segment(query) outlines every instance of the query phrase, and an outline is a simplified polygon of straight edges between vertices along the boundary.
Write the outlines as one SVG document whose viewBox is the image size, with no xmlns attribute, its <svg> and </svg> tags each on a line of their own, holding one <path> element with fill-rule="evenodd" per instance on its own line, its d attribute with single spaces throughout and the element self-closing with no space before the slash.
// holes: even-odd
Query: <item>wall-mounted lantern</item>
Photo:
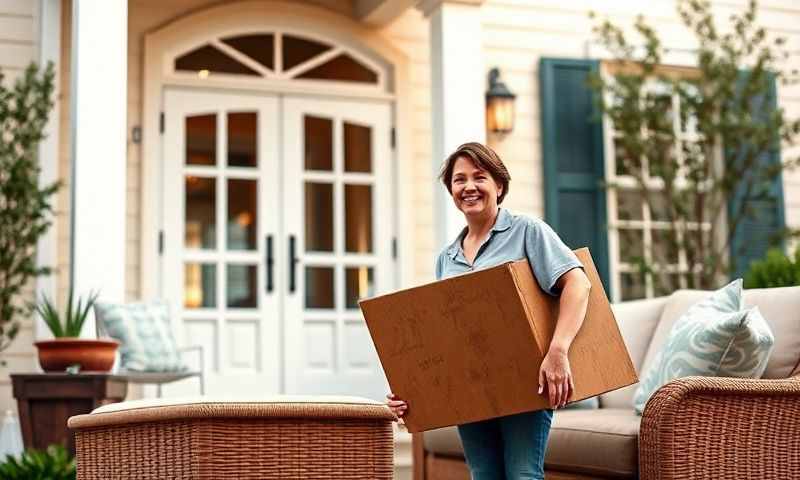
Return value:
<svg viewBox="0 0 800 480">
<path fill-rule="evenodd" d="M 500 73 L 498 68 L 492 68 L 488 76 L 489 88 L 486 94 L 486 125 L 489 132 L 503 134 L 509 133 L 513 130 L 515 115 L 515 96 L 500 79 Z"/>
</svg>

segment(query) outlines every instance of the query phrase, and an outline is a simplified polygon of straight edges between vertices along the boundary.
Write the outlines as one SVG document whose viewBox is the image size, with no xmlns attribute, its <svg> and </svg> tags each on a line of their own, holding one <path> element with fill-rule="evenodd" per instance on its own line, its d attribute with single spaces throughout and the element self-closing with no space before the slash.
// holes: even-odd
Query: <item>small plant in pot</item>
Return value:
<svg viewBox="0 0 800 480">
<path fill-rule="evenodd" d="M 62 316 L 49 298 L 45 296 L 34 307 L 46 324 L 55 338 L 54 339 L 35 342 L 41 367 L 45 372 L 61 372 L 77 368 L 82 371 L 109 371 L 113 365 L 118 342 L 111 339 L 91 339 L 79 338 L 81 331 L 91 309 L 97 298 L 97 294 L 92 292 L 87 299 L 80 298 L 74 303 L 72 289 L 70 289 L 66 310 Z"/>
</svg>

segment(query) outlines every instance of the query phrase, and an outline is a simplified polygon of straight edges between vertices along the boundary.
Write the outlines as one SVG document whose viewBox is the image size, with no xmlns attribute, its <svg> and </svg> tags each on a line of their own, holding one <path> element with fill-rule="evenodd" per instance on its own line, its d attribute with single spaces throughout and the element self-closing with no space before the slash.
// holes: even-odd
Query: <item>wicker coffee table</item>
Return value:
<svg viewBox="0 0 800 480">
<path fill-rule="evenodd" d="M 71 417 L 67 425 L 75 432 L 79 480 L 133 479 L 353 479 L 391 479 L 393 472 L 393 415 L 383 403 L 356 397 L 305 397 L 281 396 L 255 400 L 212 399 L 208 397 L 130 401 L 102 406 L 90 414 Z"/>
</svg>

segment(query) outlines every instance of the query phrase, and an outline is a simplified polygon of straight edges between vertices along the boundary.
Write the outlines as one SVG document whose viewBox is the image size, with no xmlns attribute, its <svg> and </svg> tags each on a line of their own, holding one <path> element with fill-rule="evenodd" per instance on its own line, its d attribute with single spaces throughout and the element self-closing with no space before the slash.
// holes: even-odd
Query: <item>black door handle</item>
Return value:
<svg viewBox="0 0 800 480">
<path fill-rule="evenodd" d="M 270 293 L 274 290 L 273 273 L 274 266 L 273 249 L 273 235 L 266 235 L 266 257 L 265 261 L 266 267 L 266 292 Z"/>
<path fill-rule="evenodd" d="M 296 266 L 299 261 L 296 255 L 296 239 L 295 235 L 290 235 L 289 238 L 289 292 L 293 294 L 296 290 Z"/>
</svg>

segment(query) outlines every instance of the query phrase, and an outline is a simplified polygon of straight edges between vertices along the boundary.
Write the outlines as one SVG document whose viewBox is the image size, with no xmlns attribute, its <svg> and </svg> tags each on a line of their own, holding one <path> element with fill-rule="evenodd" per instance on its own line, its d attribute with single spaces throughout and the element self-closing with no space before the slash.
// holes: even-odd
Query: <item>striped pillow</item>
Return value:
<svg viewBox="0 0 800 480">
<path fill-rule="evenodd" d="M 101 331 L 120 342 L 121 369 L 129 371 L 148 372 L 173 372 L 186 370 L 186 366 L 182 363 L 171 328 L 169 308 L 165 302 L 156 301 L 147 303 L 114 304 L 97 302 L 94 307 L 96 319 Z"/>
</svg>

